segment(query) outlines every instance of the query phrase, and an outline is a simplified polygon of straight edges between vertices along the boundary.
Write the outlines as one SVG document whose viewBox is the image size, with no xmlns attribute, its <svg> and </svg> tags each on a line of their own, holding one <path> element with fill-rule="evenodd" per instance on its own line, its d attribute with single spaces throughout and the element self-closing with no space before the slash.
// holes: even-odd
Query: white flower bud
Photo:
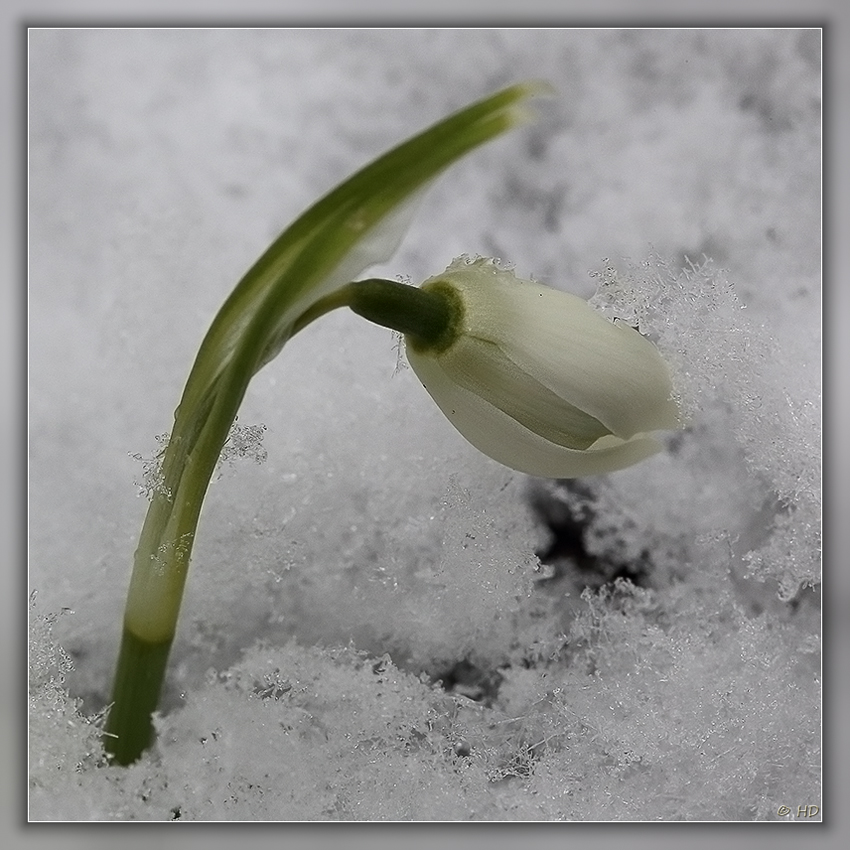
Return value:
<svg viewBox="0 0 850 850">
<path fill-rule="evenodd" d="M 434 400 L 461 434 L 478 449 L 508 467 L 536 476 L 566 478 L 611 472 L 639 462 L 661 448 L 648 432 L 679 427 L 680 419 L 667 367 L 653 343 L 622 322 L 610 322 L 579 297 L 519 278 L 490 260 L 459 258 L 445 272 L 421 284 L 424 291 L 445 292 L 449 286 L 461 307 L 449 344 L 427 345 L 415 336 L 406 336 L 408 362 Z"/>
</svg>

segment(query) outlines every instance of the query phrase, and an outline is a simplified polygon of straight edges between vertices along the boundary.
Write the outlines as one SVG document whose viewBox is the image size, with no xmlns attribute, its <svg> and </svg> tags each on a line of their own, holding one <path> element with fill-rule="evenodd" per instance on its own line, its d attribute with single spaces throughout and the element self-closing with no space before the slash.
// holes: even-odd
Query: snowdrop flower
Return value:
<svg viewBox="0 0 850 850">
<path fill-rule="evenodd" d="M 608 321 L 579 297 L 522 279 L 488 259 L 456 259 L 445 272 L 423 283 L 420 290 L 441 297 L 451 317 L 442 333 L 429 335 L 405 334 L 407 355 L 411 367 L 448 419 L 472 445 L 507 467 L 536 476 L 566 478 L 611 472 L 637 463 L 661 449 L 648 432 L 679 427 L 680 419 L 667 367 L 654 344 L 624 323 Z"/>
</svg>

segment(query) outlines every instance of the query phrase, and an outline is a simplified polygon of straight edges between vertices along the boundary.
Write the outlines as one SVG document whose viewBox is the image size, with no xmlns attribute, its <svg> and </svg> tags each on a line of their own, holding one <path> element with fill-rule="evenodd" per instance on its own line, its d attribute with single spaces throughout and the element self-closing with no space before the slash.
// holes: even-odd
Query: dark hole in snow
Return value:
<svg viewBox="0 0 850 850">
<path fill-rule="evenodd" d="M 497 696 L 502 679 L 501 674 L 497 671 L 484 669 L 465 659 L 457 662 L 451 667 L 443 671 L 437 671 L 434 678 L 440 680 L 445 691 L 458 694 L 485 705 L 491 706 Z"/>
<path fill-rule="evenodd" d="M 626 579 L 636 586 L 647 586 L 652 567 L 649 550 L 643 550 L 636 559 L 622 560 L 613 555 L 598 555 L 589 551 L 586 544 L 587 536 L 598 517 L 598 498 L 592 486 L 580 479 L 533 484 L 530 494 L 530 503 L 534 512 L 550 533 L 548 544 L 536 552 L 542 564 L 548 568 L 539 582 L 543 586 L 568 582 L 580 589 L 587 587 L 595 590 L 620 578 Z"/>
</svg>

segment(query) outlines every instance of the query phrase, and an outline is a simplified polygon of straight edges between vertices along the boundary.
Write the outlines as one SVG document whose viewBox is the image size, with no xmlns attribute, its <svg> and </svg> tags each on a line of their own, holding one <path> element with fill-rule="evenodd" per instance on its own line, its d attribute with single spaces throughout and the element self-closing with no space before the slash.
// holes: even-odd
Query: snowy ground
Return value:
<svg viewBox="0 0 850 850">
<path fill-rule="evenodd" d="M 33 819 L 777 820 L 780 804 L 820 803 L 819 523 L 820 519 L 820 45 L 817 31 L 327 30 L 129 30 L 33 31 L 30 36 L 30 588 L 36 592 L 30 794 Z M 107 699 L 131 557 L 146 504 L 135 484 L 169 422 L 195 351 L 218 305 L 271 239 L 306 206 L 366 161 L 447 113 L 512 81 L 549 80 L 559 94 L 538 104 L 539 121 L 469 156 L 435 186 L 395 260 L 379 271 L 421 282 L 462 253 L 499 257 L 544 283 L 588 296 L 604 281 L 600 304 L 637 319 L 674 364 L 693 422 L 660 456 L 630 470 L 571 486 L 531 483 L 474 452 L 448 425 L 409 369 L 398 370 L 393 335 L 348 315 L 331 315 L 299 336 L 253 383 L 239 423 L 265 425 L 265 462 L 225 465 L 206 502 L 173 659 L 159 749 L 131 771 L 100 767 L 85 717 L 102 709 Z M 55 615 L 52 636 L 74 662 L 65 682 L 78 707 L 49 681 L 64 665 L 39 617 Z M 574 549 L 535 559 L 571 530 Z M 631 580 L 581 598 L 616 576 Z"/>
</svg>

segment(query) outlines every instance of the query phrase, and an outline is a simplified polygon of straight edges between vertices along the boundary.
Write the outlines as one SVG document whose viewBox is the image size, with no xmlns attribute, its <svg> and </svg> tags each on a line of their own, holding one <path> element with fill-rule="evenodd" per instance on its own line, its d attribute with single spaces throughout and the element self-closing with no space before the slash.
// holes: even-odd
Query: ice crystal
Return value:
<svg viewBox="0 0 850 850">
<path fill-rule="evenodd" d="M 172 494 L 165 484 L 162 469 L 162 463 L 171 434 L 165 433 L 154 437 L 158 447 L 150 457 L 146 457 L 139 453 L 128 453 L 130 457 L 142 464 L 142 479 L 135 481 L 139 496 L 143 496 L 150 500 L 156 494 L 160 494 L 171 500 Z"/>
<path fill-rule="evenodd" d="M 232 468 L 237 460 L 246 459 L 260 465 L 267 460 L 267 452 L 262 443 L 267 427 L 263 424 L 242 426 L 238 424 L 238 416 L 231 427 L 218 459 L 216 468 L 220 472 L 225 463 Z M 130 457 L 142 464 L 142 478 L 135 481 L 139 496 L 144 496 L 150 500 L 154 494 L 161 494 L 170 500 L 173 494 L 165 484 L 162 469 L 162 464 L 170 437 L 168 432 L 155 437 L 158 447 L 149 458 L 139 453 L 129 453 Z"/>
<path fill-rule="evenodd" d="M 35 819 L 58 820 L 76 817 L 73 812 L 81 807 L 94 811 L 91 783 L 82 778 L 85 771 L 96 771 L 106 762 L 99 739 L 102 725 L 102 716 L 88 716 L 82 712 L 81 702 L 69 695 L 66 681 L 74 666 L 71 657 L 55 640 L 53 633 L 59 617 L 74 613 L 66 609 L 58 613 L 41 611 L 35 591 L 30 596 L 29 713 L 30 813 Z"/>
<path fill-rule="evenodd" d="M 226 464 L 233 466 L 235 460 L 240 459 L 250 460 L 257 464 L 263 463 L 267 458 L 267 452 L 263 445 L 263 440 L 267 427 L 263 424 L 245 426 L 238 424 L 238 417 L 232 425 L 219 457 L 219 465 Z"/>
</svg>

